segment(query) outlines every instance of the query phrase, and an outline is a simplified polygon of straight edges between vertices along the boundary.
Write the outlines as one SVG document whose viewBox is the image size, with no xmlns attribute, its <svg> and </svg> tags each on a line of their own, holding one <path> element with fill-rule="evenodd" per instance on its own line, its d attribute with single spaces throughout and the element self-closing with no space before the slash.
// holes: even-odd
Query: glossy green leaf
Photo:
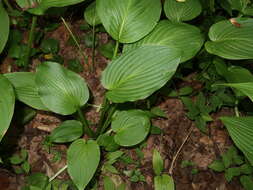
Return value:
<svg viewBox="0 0 253 190">
<path fill-rule="evenodd" d="M 63 7 L 73 5 L 82 2 L 86 0 L 39 0 L 41 1 L 33 0 L 16 0 L 17 4 L 22 8 L 26 10 L 27 8 L 28 12 L 29 12 L 36 15 L 43 15 L 47 9 L 54 7 Z"/>
<path fill-rule="evenodd" d="M 8 80 L 7 78 L 0 74 L 0 115 L 0 142 L 7 131 L 11 122 L 14 111 L 15 100 L 15 96 L 13 88 L 11 84 Z"/>
<path fill-rule="evenodd" d="M 122 146 L 133 146 L 143 141 L 147 136 L 149 132 L 150 127 L 150 123 L 149 119 L 145 113 L 146 112 L 144 112 L 140 110 L 130 110 L 128 111 L 122 111 L 118 113 L 116 117 L 112 122 L 112 130 L 116 133 L 114 137 L 116 143 Z"/>
<path fill-rule="evenodd" d="M 109 90 L 106 94 L 107 98 L 113 102 L 120 103 L 128 101 L 134 101 L 146 98 L 166 84 L 170 78 L 174 75 L 180 61 L 181 53 L 178 49 L 174 49 L 163 46 L 149 46 L 140 47 L 134 50 L 129 51 L 118 58 L 113 60 L 107 67 L 102 74 L 102 84 L 105 88 Z"/>
<path fill-rule="evenodd" d="M 226 86 L 234 88 L 243 94 L 244 94 L 250 98 L 252 102 L 253 100 L 253 82 L 246 82 L 244 83 L 232 83 L 224 84 L 220 84 L 218 85 L 225 86 Z"/>
<path fill-rule="evenodd" d="M 61 143 L 71 142 L 77 139 L 83 135 L 83 127 L 81 122 L 74 120 L 69 120 L 64 122 L 59 126 L 53 130 L 49 137 L 50 142 Z"/>
<path fill-rule="evenodd" d="M 50 62 L 45 62 L 37 67 L 36 77 L 35 81 L 38 88 L 39 95 L 44 105 L 54 112 L 60 114 L 64 115 L 68 115 L 72 114 L 77 111 L 77 109 L 84 105 L 88 101 L 89 97 L 89 91 L 87 86 L 83 78 L 77 74 L 65 68 L 58 63 Z"/>
<path fill-rule="evenodd" d="M 182 23 L 173 23 L 167 20 L 164 20 L 158 23 L 158 24 L 152 32 L 138 42 L 131 44 L 126 44 L 124 47 L 124 52 L 127 52 L 129 50 L 134 49 L 140 46 L 147 45 L 161 45 L 168 46 L 168 47 L 181 49 L 183 53 L 182 54 L 181 62 L 184 62 L 190 59 L 195 56 L 202 46 L 204 41 L 204 39 L 200 31 L 197 27 L 188 24 Z"/>
<path fill-rule="evenodd" d="M 161 175 L 163 176 L 157 176 L 154 178 L 155 186 L 155 190 L 174 190 L 175 188 L 174 182 L 173 178 L 165 174 Z"/>
<path fill-rule="evenodd" d="M 9 27 L 10 29 L 9 17 L 7 13 L 2 4 L 2 2 L 0 2 L 0 19 L 1 17 L 0 22 L 1 29 L 0 42 L 0 53 L 2 52 L 8 39 L 9 33 Z"/>
<path fill-rule="evenodd" d="M 85 10 L 84 15 L 85 20 L 88 24 L 92 26 L 97 26 L 95 25 L 101 24 L 101 22 L 99 17 L 96 11 L 96 3 L 95 1 L 89 5 Z"/>
<path fill-rule="evenodd" d="M 222 117 L 220 118 L 226 127 L 229 133 L 235 144 L 244 154 L 248 159 L 250 162 L 252 166 L 253 164 L 253 148 L 252 150 L 253 144 L 253 117 Z"/>
<path fill-rule="evenodd" d="M 209 31 L 209 37 L 211 41 L 206 42 L 205 47 L 208 52 L 212 54 L 217 55 L 223 58 L 235 60 L 248 59 L 253 59 L 253 18 L 233 18 L 233 19 L 221 21 L 213 25 L 212 26 Z"/>
<path fill-rule="evenodd" d="M 91 140 L 87 141 L 87 142 L 83 139 L 79 139 L 72 143 L 67 152 L 67 158 L 68 172 L 75 185 L 77 186 L 78 190 L 82 190 L 87 186 L 89 182 L 92 178 L 95 173 L 100 161 L 100 152 L 99 147 L 95 141 Z"/>
<path fill-rule="evenodd" d="M 175 0 L 165 0 L 164 6 L 164 10 L 166 15 L 170 20 L 178 22 L 182 21 L 186 21 L 191 20 L 201 14 L 202 8 L 201 4 L 199 0 L 187 0 L 183 1 Z"/>
<path fill-rule="evenodd" d="M 35 74 L 30 72 L 15 72 L 13 73 L 9 73 L 4 75 L 12 84 L 14 88 L 16 96 L 17 99 L 22 102 L 26 104 L 35 109 L 48 111 L 48 110 L 44 105 L 41 100 L 38 94 L 38 90 L 35 83 Z"/>
<path fill-rule="evenodd" d="M 136 41 L 140 39 L 149 33 L 155 26 L 160 18 L 161 10 L 161 5 L 160 1 L 154 0 L 97 0 L 97 12 L 107 32 L 116 40 L 122 43 L 131 43 Z"/>
<path fill-rule="evenodd" d="M 159 152 L 155 149 L 154 148 L 153 155 L 152 163 L 153 165 L 153 169 L 156 175 L 161 175 L 162 172 L 164 168 L 163 160 Z"/>
</svg>

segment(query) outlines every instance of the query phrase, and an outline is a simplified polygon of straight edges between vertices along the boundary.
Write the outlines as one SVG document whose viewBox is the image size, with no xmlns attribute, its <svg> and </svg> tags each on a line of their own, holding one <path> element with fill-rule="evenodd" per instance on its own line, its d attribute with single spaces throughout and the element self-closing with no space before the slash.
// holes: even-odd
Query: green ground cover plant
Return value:
<svg viewBox="0 0 253 190">
<path fill-rule="evenodd" d="M 78 190 L 95 189 L 96 178 L 102 169 L 117 173 L 117 169 L 112 164 L 121 159 L 124 153 L 118 149 L 138 146 L 145 141 L 150 133 L 155 134 L 161 133 L 160 129 L 152 125 L 152 118 L 167 116 L 160 110 L 149 106 L 137 106 L 137 102 L 142 101 L 147 105 L 158 91 L 172 97 L 179 97 L 185 105 L 188 111 L 188 119 L 195 121 L 196 125 L 203 133 L 208 133 L 206 125 L 214 119 L 209 115 L 224 106 L 228 106 L 235 110 L 235 116 L 224 116 L 220 117 L 235 145 L 241 153 L 241 163 L 233 157 L 231 163 L 226 164 L 224 156 L 208 167 L 218 172 L 225 172 L 226 180 L 231 181 L 234 176 L 240 176 L 241 184 L 248 190 L 252 189 L 253 141 L 253 122 L 252 111 L 243 111 L 243 115 L 238 109 L 240 102 L 247 100 L 252 107 L 253 97 L 253 76 L 251 72 L 253 55 L 253 2 L 246 0 L 235 1 L 231 0 L 216 1 L 192 0 L 103 0 L 89 1 L 88 5 L 84 12 L 84 18 L 93 32 L 85 41 L 92 50 L 92 63 L 90 71 L 94 70 L 96 42 L 96 32 L 101 24 L 114 41 L 101 48 L 101 53 L 111 60 L 103 71 L 101 77 L 101 84 L 106 91 L 102 103 L 98 109 L 100 113 L 100 120 L 93 126 L 86 118 L 84 114 L 93 95 L 84 79 L 77 73 L 83 70 L 78 60 L 70 60 L 67 68 L 62 65 L 58 54 L 60 46 L 58 40 L 48 39 L 42 42 L 38 51 L 31 47 L 41 37 L 35 31 L 37 19 L 47 15 L 47 10 L 83 3 L 85 0 L 17 0 L 16 3 L 22 11 L 14 10 L 7 0 L 0 2 L 0 52 L 9 54 L 17 60 L 17 65 L 23 67 L 23 71 L 4 74 L 0 74 L 0 140 L 3 139 L 11 123 L 15 108 L 15 102 L 19 101 L 36 110 L 46 111 L 61 115 L 65 120 L 47 137 L 46 142 L 49 147 L 53 144 L 69 143 L 67 154 L 67 163 L 52 179 L 42 175 L 32 176 L 24 189 L 37 190 L 58 189 L 57 176 L 66 169 L 72 181 L 62 184 L 62 190 L 71 187 Z M 205 84 L 201 91 L 196 93 L 191 87 L 185 87 L 168 93 L 164 91 L 165 87 L 172 83 L 175 78 L 182 78 L 183 69 L 188 67 L 193 68 L 197 66 L 203 70 L 197 77 Z M 156 190 L 175 190 L 172 173 L 165 174 L 163 160 L 159 152 L 154 149 L 153 158 L 153 166 L 155 175 L 154 186 Z M 21 41 L 10 42 L 15 33 L 10 33 L 11 19 L 15 18 L 15 14 L 27 14 L 32 18 L 32 22 L 27 43 L 20 46 Z M 11 163 L 18 166 L 19 170 L 29 174 L 30 167 L 24 150 L 22 155 L 10 158 Z M 31 58 L 39 53 L 50 58 L 37 66 L 35 72 L 27 72 Z M 126 188 L 124 184 L 116 184 L 107 176 L 103 178 L 104 190 L 122 190 Z M 141 171 L 137 169 L 126 173 L 133 181 L 144 181 Z M 73 42 L 86 62 L 88 57 L 81 50 L 78 40 L 71 32 Z M 232 155 L 239 159 L 237 149 L 233 146 Z M 71 31 L 63 17 L 62 19 L 66 27 Z M 201 61 L 194 65 L 197 59 Z M 17 32 L 15 39 L 19 38 Z M 193 96 L 198 97 L 194 101 Z"/>
</svg>

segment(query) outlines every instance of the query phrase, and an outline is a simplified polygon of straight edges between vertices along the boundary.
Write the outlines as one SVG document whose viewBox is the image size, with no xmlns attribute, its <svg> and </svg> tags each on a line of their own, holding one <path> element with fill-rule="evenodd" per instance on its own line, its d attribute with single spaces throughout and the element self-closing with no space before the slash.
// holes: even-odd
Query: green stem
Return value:
<svg viewBox="0 0 253 190">
<path fill-rule="evenodd" d="M 30 53 L 31 55 L 32 46 L 34 39 L 34 35 L 37 22 L 37 16 L 34 15 L 32 18 L 32 22 L 31 29 L 30 28 L 28 43 L 26 53 L 24 59 L 25 67 L 28 67 L 29 63 Z"/>
<path fill-rule="evenodd" d="M 92 30 L 92 34 L 93 38 L 92 41 L 93 39 L 92 44 L 92 68 L 91 66 L 93 72 L 95 68 L 95 42 L 96 38 L 95 25 L 93 25 Z"/>
<path fill-rule="evenodd" d="M 70 34 L 72 38 L 74 41 L 74 42 L 78 48 L 79 49 L 79 53 L 83 56 L 84 60 L 87 60 L 87 57 L 82 50 L 82 49 L 80 45 L 77 40 L 77 39 L 71 30 L 69 26 L 63 17 L 61 17 L 61 19 L 66 28 Z"/>
<path fill-rule="evenodd" d="M 119 45 L 119 41 L 116 41 L 115 50 L 114 48 L 113 58 L 111 59 L 113 59 L 117 56 Z"/>
<path fill-rule="evenodd" d="M 106 114 L 106 113 L 108 110 L 110 106 L 110 104 L 106 97 L 105 96 L 102 104 L 102 108 L 101 111 L 100 118 L 97 131 L 96 132 L 96 136 L 100 134 L 102 129 Z"/>
<path fill-rule="evenodd" d="M 14 10 L 8 0 L 4 0 L 5 5 L 8 7 L 9 11 L 13 12 L 12 11 Z"/>
<path fill-rule="evenodd" d="M 90 128 L 88 122 L 85 117 L 84 117 L 82 112 L 80 108 L 77 110 L 77 111 L 80 119 L 82 123 L 84 128 L 84 132 L 87 134 L 89 135 L 87 136 L 94 137 L 94 133 Z"/>
<path fill-rule="evenodd" d="M 104 124 L 101 129 L 100 134 L 102 134 L 106 131 L 107 127 L 110 125 L 112 118 L 112 117 L 116 110 L 117 104 L 114 104 L 109 111 L 106 121 L 105 120 Z"/>
<path fill-rule="evenodd" d="M 52 181 L 64 171 L 66 170 L 68 166 L 66 164 L 64 167 L 59 170 L 56 174 L 49 179 L 49 183 L 50 182 Z"/>
</svg>

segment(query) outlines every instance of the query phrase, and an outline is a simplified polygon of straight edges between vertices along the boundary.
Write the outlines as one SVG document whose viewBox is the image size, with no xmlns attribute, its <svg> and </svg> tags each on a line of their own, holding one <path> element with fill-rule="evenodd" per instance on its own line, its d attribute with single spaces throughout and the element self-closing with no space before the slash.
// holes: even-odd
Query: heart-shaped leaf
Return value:
<svg viewBox="0 0 253 190">
<path fill-rule="evenodd" d="M 74 120 L 69 120 L 64 122 L 59 126 L 53 130 L 49 137 L 50 142 L 61 143 L 71 142 L 77 139 L 83 135 L 83 126 L 81 122 Z"/>
<path fill-rule="evenodd" d="M 158 21 L 160 17 L 161 11 L 161 5 L 160 1 L 156 0 L 101 0 L 97 0 L 97 12 L 107 32 L 116 40 L 122 43 L 131 43 L 136 41 L 140 39 L 146 35 L 154 28 Z"/>
<path fill-rule="evenodd" d="M 181 54 L 180 50 L 163 46 L 149 46 L 140 47 L 134 50 L 129 51 L 118 58 L 114 60 L 110 63 L 102 74 L 102 84 L 105 88 L 109 90 L 106 94 L 107 98 L 113 102 L 120 103 L 128 101 L 134 101 L 146 98 L 147 97 L 166 84 L 171 77 L 172 77 L 176 70 L 180 61 Z"/>
<path fill-rule="evenodd" d="M 15 98 L 14 91 L 11 84 L 8 80 L 7 78 L 0 74 L 0 115 L 0 141 L 1 141 L 6 132 L 9 127 L 14 111 L 15 102 Z"/>
<path fill-rule="evenodd" d="M 200 31 L 197 27 L 188 24 L 182 23 L 174 23 L 167 20 L 162 20 L 164 21 L 160 21 L 153 31 L 146 36 L 144 38 L 137 42 L 132 44 L 126 44 L 124 47 L 124 52 L 126 52 L 137 47 L 145 45 L 162 45 L 170 47 L 175 48 L 181 49 L 183 53 L 182 55 L 181 62 L 184 62 L 190 59 L 195 56 L 202 46 L 204 41 L 204 39 Z"/>
<path fill-rule="evenodd" d="M 235 60 L 246 59 L 253 59 L 253 18 L 233 18 L 233 19 L 221 21 L 213 25 L 212 26 L 209 31 L 209 37 L 211 41 L 205 43 L 205 48 L 209 53 L 217 55 L 223 58 Z"/>
<path fill-rule="evenodd" d="M 250 162 L 252 166 L 253 164 L 253 148 L 252 150 L 253 144 L 253 117 L 222 117 L 220 118 L 226 127 L 231 137 L 236 145 L 245 155 L 248 159 Z"/>
<path fill-rule="evenodd" d="M 38 90 L 35 83 L 35 73 L 27 72 L 17 72 L 13 73 L 9 73 L 4 75 L 12 84 L 14 87 L 16 98 L 20 101 L 30 106 L 35 109 L 48 111 L 48 110 L 44 105 L 41 100 L 38 94 Z"/>
<path fill-rule="evenodd" d="M 0 42 L 0 53 L 2 52 L 8 39 L 9 33 L 9 26 L 10 28 L 9 21 L 9 17 L 7 13 L 2 4 L 2 2 L 0 2 L 0 19 L 1 17 L 0 22 L 1 29 Z"/>
<path fill-rule="evenodd" d="M 37 69 L 35 81 L 38 88 L 39 95 L 44 105 L 52 111 L 59 114 L 65 115 L 69 115 L 75 112 L 88 101 L 89 95 L 89 91 L 84 79 L 77 74 L 65 68 L 58 63 L 50 62 L 45 62 L 39 65 Z"/>
<path fill-rule="evenodd" d="M 72 143 L 67 152 L 67 158 L 68 172 L 73 181 L 79 190 L 84 190 L 95 173 L 99 163 L 100 159 L 100 151 L 99 147 L 95 141 L 91 140 L 87 141 L 87 142 L 83 139 L 79 139 Z"/>
<path fill-rule="evenodd" d="M 92 26 L 97 26 L 95 25 L 101 24 L 101 22 L 99 17 L 96 11 L 96 3 L 95 1 L 89 5 L 85 10 L 84 15 L 85 20 L 88 24 Z"/>
<path fill-rule="evenodd" d="M 141 142 L 145 139 L 149 132 L 150 126 L 150 122 L 148 116 L 143 111 L 139 110 L 132 110 L 128 111 L 122 111 L 118 113 L 115 119 L 112 123 L 112 129 L 116 134 L 114 137 L 115 142 L 120 145 L 123 146 L 133 146 Z"/>
<path fill-rule="evenodd" d="M 171 20 L 176 22 L 192 20 L 200 14 L 202 10 L 202 8 L 201 4 L 199 0 L 187 0 L 183 1 L 175 0 L 165 0 L 164 6 L 164 10 L 167 17 Z"/>
<path fill-rule="evenodd" d="M 28 0 L 30 1 L 24 0 L 16 0 L 17 4 L 22 8 L 33 14 L 38 15 L 43 15 L 47 9 L 54 7 L 63 7 L 76 4 L 84 1 L 86 0 L 39 0 L 41 1 L 35 0 Z"/>
<path fill-rule="evenodd" d="M 154 178 L 155 184 L 155 190 L 173 190 L 175 189 L 174 182 L 173 178 L 165 174 L 161 175 L 163 176 L 157 176 Z"/>
</svg>

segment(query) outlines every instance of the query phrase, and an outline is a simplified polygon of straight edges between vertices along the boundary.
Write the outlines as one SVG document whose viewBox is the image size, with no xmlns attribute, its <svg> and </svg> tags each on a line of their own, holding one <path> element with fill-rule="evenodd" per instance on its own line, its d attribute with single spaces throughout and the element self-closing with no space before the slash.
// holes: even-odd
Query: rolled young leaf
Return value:
<svg viewBox="0 0 253 190">
<path fill-rule="evenodd" d="M 106 94 L 107 98 L 113 102 L 117 103 L 121 103 L 129 101 L 134 101 L 146 98 L 166 84 L 168 81 L 174 74 L 179 64 L 181 56 L 181 52 L 180 50 L 163 46 L 147 45 L 149 46 L 143 46 L 133 50 L 129 51 L 118 58 L 113 60 L 102 73 L 102 84 L 105 88 L 109 90 Z"/>
<path fill-rule="evenodd" d="M 100 159 L 100 151 L 99 147 L 95 141 L 91 140 L 87 141 L 87 142 L 83 139 L 79 139 L 72 143 L 67 152 L 67 158 L 68 172 L 75 185 L 77 186 L 78 190 L 84 190 L 92 178 L 95 173 L 99 163 Z"/>
<path fill-rule="evenodd" d="M 16 98 L 20 101 L 26 104 L 35 109 L 48 111 L 48 108 L 45 107 L 40 98 L 38 94 L 38 90 L 35 83 L 35 73 L 27 72 L 13 72 L 15 73 L 10 73 L 3 75 L 10 81 L 14 87 Z"/>
<path fill-rule="evenodd" d="M 133 146 L 141 142 L 145 139 L 149 132 L 150 126 L 150 122 L 148 116 L 141 110 L 130 110 L 128 111 L 122 111 L 117 114 L 116 118 L 112 122 L 112 130 L 116 133 L 114 137 L 115 142 L 120 145 L 123 146 Z"/>
<path fill-rule="evenodd" d="M 186 21 L 191 20 L 201 14 L 202 8 L 201 4 L 199 0 L 187 0 L 183 1 L 175 0 L 165 0 L 164 6 L 164 10 L 167 17 L 172 21 L 178 22 L 182 21 Z"/>
<path fill-rule="evenodd" d="M 132 49 L 134 49 L 140 46 L 147 45 L 162 45 L 170 47 L 175 48 L 181 49 L 183 53 L 182 54 L 181 62 L 184 62 L 192 58 L 193 58 L 203 45 L 204 41 L 203 35 L 202 35 L 200 30 L 196 27 L 188 24 L 182 23 L 174 23 L 170 21 L 166 20 L 162 20 L 164 21 L 160 21 L 153 31 L 139 41 L 135 43 L 129 44 L 124 45 L 124 52 L 126 52 Z"/>
<path fill-rule="evenodd" d="M 9 127 L 14 112 L 15 100 L 15 96 L 13 88 L 11 84 L 8 80 L 7 78 L 0 74 L 0 141 L 1 141 L 6 132 Z"/>
<path fill-rule="evenodd" d="M 83 135 L 83 126 L 81 122 L 74 120 L 67 120 L 69 121 L 64 121 L 64 122 L 59 125 L 61 126 L 59 126 L 53 130 L 49 137 L 50 142 L 58 143 L 62 143 L 71 142 L 77 139 Z"/>
<path fill-rule="evenodd" d="M 99 17 L 96 11 L 96 3 L 95 1 L 92 3 L 85 9 L 84 14 L 85 21 L 90 25 L 93 26 L 97 26 L 95 25 L 101 24 L 100 18 Z"/>
<path fill-rule="evenodd" d="M 1 28 L 0 41 L 0 53 L 2 52 L 8 39 L 9 33 L 10 24 L 9 21 L 9 17 L 7 13 L 2 4 L 2 2 L 0 2 L 0 24 Z"/>
<path fill-rule="evenodd" d="M 209 33 L 209 37 L 211 41 L 206 42 L 205 47 L 208 52 L 226 59 L 236 60 L 247 59 L 253 59 L 253 18 L 233 18 L 233 19 L 221 21 L 211 26 Z"/>
<path fill-rule="evenodd" d="M 97 0 L 97 12 L 107 32 L 116 40 L 122 43 L 131 43 L 136 41 L 140 39 L 149 33 L 155 26 L 160 19 L 161 9 L 161 4 L 159 0 Z"/>
<path fill-rule="evenodd" d="M 40 65 L 37 68 L 36 76 L 35 81 L 38 89 L 39 95 L 44 105 L 52 111 L 59 114 L 65 115 L 69 115 L 75 112 L 88 101 L 89 97 L 89 91 L 87 86 L 83 78 L 77 74 L 65 68 L 59 64 L 54 62 L 45 62 Z"/>
<path fill-rule="evenodd" d="M 222 117 L 220 118 L 226 127 L 231 137 L 236 145 L 245 155 L 252 165 L 253 165 L 253 123 L 253 117 Z"/>
<path fill-rule="evenodd" d="M 173 178 L 165 174 L 161 175 L 163 176 L 157 176 L 154 178 L 155 184 L 155 190 L 173 190 L 175 189 L 174 182 Z"/>
</svg>

